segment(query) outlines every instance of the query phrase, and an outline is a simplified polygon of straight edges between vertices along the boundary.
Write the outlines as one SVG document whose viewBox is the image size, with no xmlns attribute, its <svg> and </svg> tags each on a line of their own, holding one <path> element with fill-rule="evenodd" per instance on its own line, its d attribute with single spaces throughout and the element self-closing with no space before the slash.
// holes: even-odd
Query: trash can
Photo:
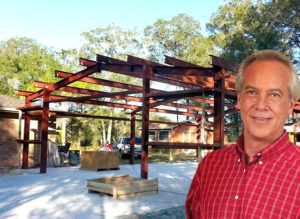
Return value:
<svg viewBox="0 0 300 219">
<path fill-rule="evenodd" d="M 69 165 L 74 166 L 80 164 L 80 155 L 79 150 L 70 150 L 68 153 L 68 155 Z"/>
</svg>

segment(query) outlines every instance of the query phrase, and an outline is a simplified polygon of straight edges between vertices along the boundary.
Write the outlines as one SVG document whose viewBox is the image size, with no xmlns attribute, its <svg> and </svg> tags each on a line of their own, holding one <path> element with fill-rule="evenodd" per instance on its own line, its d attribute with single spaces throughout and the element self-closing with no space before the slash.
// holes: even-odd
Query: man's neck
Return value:
<svg viewBox="0 0 300 219">
<path fill-rule="evenodd" d="M 277 139 L 263 139 L 253 138 L 249 136 L 245 135 L 244 136 L 244 150 L 246 154 L 246 164 L 247 164 L 253 161 L 253 157 L 259 153 L 262 149 L 266 147 L 270 144 L 276 140 Z"/>
</svg>

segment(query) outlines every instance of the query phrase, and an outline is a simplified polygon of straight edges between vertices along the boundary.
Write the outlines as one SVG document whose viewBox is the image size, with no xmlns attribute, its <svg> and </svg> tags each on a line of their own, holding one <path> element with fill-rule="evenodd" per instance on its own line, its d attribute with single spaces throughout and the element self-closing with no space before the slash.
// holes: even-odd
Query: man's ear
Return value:
<svg viewBox="0 0 300 219">
<path fill-rule="evenodd" d="M 292 114 L 296 101 L 296 99 L 295 98 L 291 98 L 289 102 L 288 114 Z"/>
<path fill-rule="evenodd" d="M 240 109 L 240 92 L 238 92 L 237 95 L 237 101 L 236 108 L 239 109 Z"/>
</svg>

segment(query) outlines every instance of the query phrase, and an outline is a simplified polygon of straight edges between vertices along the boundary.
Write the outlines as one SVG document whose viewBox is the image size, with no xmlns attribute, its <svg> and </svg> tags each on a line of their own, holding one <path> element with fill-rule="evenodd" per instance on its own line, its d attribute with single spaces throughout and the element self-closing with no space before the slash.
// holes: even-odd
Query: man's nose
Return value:
<svg viewBox="0 0 300 219">
<path fill-rule="evenodd" d="M 263 110 L 267 109 L 268 104 L 268 100 L 267 96 L 263 95 L 259 95 L 256 100 L 256 109 Z"/>
</svg>

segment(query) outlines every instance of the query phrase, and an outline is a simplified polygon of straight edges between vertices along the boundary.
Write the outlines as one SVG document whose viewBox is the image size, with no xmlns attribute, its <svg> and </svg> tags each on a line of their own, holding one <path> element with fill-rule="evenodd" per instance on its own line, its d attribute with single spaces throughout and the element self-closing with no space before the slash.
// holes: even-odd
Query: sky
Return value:
<svg viewBox="0 0 300 219">
<path fill-rule="evenodd" d="M 37 42 L 56 50 L 77 48 L 78 49 L 83 42 L 80 33 L 101 27 L 105 27 L 111 24 L 117 25 L 126 30 L 135 28 L 141 32 L 146 25 L 151 25 L 158 19 L 162 19 L 169 20 L 180 13 L 185 13 L 201 23 L 203 34 L 205 34 L 205 25 L 209 20 L 212 14 L 217 11 L 219 6 L 222 5 L 224 0 L 83 0 L 10 0 L 8 1 L 2 0 L 0 11 L 0 41 L 5 41 L 12 37 L 28 37 L 37 40 Z"/>
</svg>

